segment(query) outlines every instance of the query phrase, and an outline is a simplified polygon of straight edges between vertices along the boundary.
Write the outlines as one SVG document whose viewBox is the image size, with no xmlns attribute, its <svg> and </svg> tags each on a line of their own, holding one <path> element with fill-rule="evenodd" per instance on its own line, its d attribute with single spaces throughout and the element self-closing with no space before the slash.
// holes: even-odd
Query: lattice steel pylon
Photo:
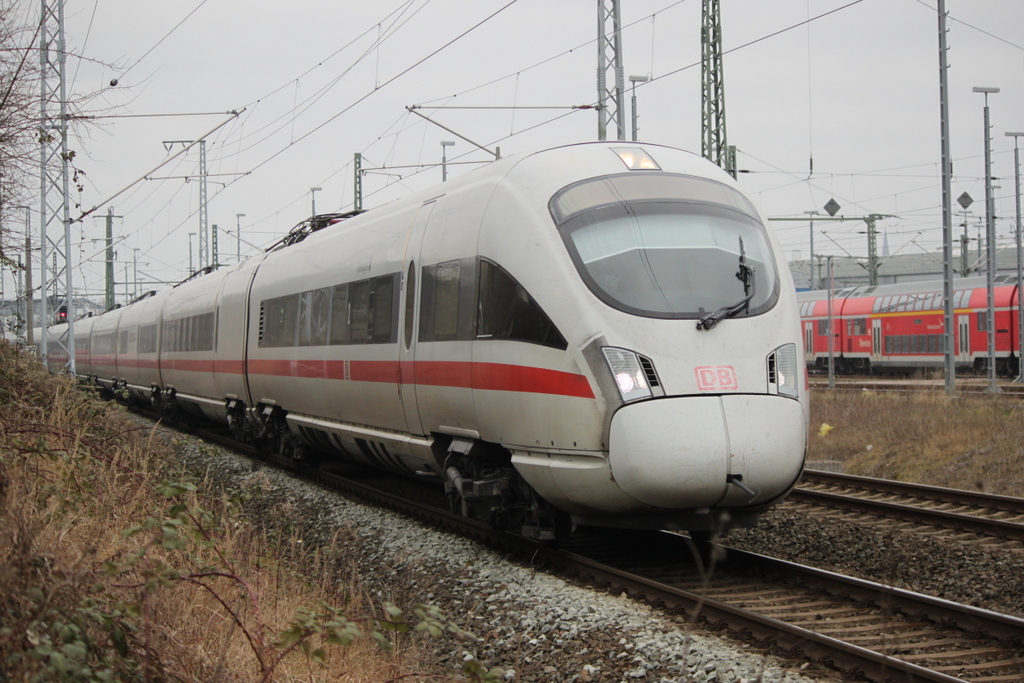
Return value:
<svg viewBox="0 0 1024 683">
<path fill-rule="evenodd" d="M 68 118 L 66 84 L 66 48 L 64 36 L 64 0 L 42 0 L 40 20 L 40 121 L 39 126 L 40 154 L 40 195 L 41 307 L 40 326 L 42 330 L 41 359 L 48 368 L 50 347 L 61 348 L 67 353 L 66 369 L 75 374 L 74 297 L 70 225 L 69 180 Z M 52 313 L 60 310 L 61 305 L 65 305 L 68 327 L 66 340 L 50 339 L 49 328 L 54 317 Z M 62 227 L 63 250 L 59 240 L 51 239 L 57 225 Z M 47 273 L 49 258 L 53 259 L 52 276 Z"/>
<path fill-rule="evenodd" d="M 199 234 L 199 244 L 200 268 L 212 265 L 216 259 L 211 253 L 211 243 L 208 216 L 207 175 L 206 139 L 199 141 L 200 151 L 200 178 L 199 221 L 200 225 Z"/>
<path fill-rule="evenodd" d="M 702 49 L 702 155 L 726 170 L 735 178 L 736 177 L 734 153 L 727 144 L 724 84 L 724 74 L 722 54 L 721 25 L 719 0 L 703 0 L 701 39 Z"/>
<path fill-rule="evenodd" d="M 624 71 L 622 63 L 621 27 L 618 0 L 598 0 L 598 66 L 597 70 L 598 86 L 598 140 L 606 140 L 608 123 L 614 121 L 617 140 L 626 140 L 624 90 Z M 609 87 L 609 70 L 612 74 L 613 87 Z"/>
</svg>

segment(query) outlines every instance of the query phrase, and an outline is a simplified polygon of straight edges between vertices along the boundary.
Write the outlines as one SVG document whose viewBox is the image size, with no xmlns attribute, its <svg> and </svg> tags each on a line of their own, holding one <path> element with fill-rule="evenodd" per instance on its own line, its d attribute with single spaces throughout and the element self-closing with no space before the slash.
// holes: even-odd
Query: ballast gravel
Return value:
<svg viewBox="0 0 1024 683">
<path fill-rule="evenodd" d="M 470 540 L 420 524 L 404 516 L 345 497 L 186 436 L 166 436 L 189 469 L 225 489 L 258 491 L 248 512 L 302 521 L 303 539 L 308 543 L 344 542 L 345 560 L 354 564 L 363 585 L 382 601 L 394 598 L 437 606 L 480 639 L 475 642 L 437 641 L 436 659 L 456 673 L 468 657 L 505 669 L 507 681 L 586 683 L 592 682 L 793 683 L 833 680 L 828 674 L 812 679 L 800 673 L 803 663 L 788 667 L 779 659 L 744 649 L 744 645 L 701 633 L 686 624 L 631 599 L 584 588 L 517 563 Z"/>
</svg>

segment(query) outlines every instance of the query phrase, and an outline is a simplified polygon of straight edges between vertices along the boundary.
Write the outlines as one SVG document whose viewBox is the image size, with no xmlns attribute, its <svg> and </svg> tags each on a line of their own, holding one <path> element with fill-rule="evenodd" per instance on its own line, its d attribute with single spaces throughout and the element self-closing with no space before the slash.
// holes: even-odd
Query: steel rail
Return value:
<svg viewBox="0 0 1024 683">
<path fill-rule="evenodd" d="M 1024 514 L 1024 498 L 906 482 L 810 469 L 805 469 L 800 482 L 851 487 L 877 492 L 925 498 L 934 501 L 970 506 L 1020 514 Z"/>
<path fill-rule="evenodd" d="M 825 491 L 799 486 L 789 496 L 790 501 L 897 519 L 1007 540 L 1024 542 L 1024 522 L 997 518 L 992 515 L 1007 513 L 1024 517 L 1024 499 L 937 487 L 805 470 L 803 481 L 809 483 L 840 486 L 857 489 L 870 494 L 878 493 L 912 498 L 919 502 L 897 502 L 867 498 L 856 493 Z M 926 507 L 930 504 L 948 504 L 976 508 L 978 512 L 945 510 Z"/>
<path fill-rule="evenodd" d="M 873 500 L 856 496 L 798 488 L 790 494 L 789 500 L 840 509 L 852 512 L 858 512 L 947 528 L 957 531 L 968 532 L 1010 540 L 1024 541 L 1024 524 L 1003 520 L 884 501 Z"/>
</svg>

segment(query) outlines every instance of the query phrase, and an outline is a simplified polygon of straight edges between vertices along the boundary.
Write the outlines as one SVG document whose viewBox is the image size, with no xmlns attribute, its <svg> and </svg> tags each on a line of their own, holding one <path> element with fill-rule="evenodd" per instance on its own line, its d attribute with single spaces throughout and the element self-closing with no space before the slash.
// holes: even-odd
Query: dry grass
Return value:
<svg viewBox="0 0 1024 683">
<path fill-rule="evenodd" d="M 204 495 L 197 487 L 171 485 L 181 477 L 164 445 L 125 417 L 119 408 L 84 394 L 66 379 L 53 378 L 0 343 L 0 559 L 0 680 L 320 681 L 432 680 L 437 667 L 425 666 L 422 645 L 412 635 L 390 634 L 397 647 L 386 653 L 364 636 L 345 646 L 325 647 L 330 640 L 345 641 L 355 626 L 364 634 L 380 628 L 383 607 L 367 598 L 350 568 L 338 564 L 338 548 L 304 549 L 302 542 L 282 529 L 262 531 L 247 524 L 232 501 Z"/>
<path fill-rule="evenodd" d="M 815 390 L 812 400 L 809 461 L 838 460 L 848 473 L 1024 497 L 1024 401 L 980 395 L 964 395 L 951 398 L 942 393 L 885 393 Z M 822 423 L 833 427 L 824 437 L 820 433 Z"/>
</svg>

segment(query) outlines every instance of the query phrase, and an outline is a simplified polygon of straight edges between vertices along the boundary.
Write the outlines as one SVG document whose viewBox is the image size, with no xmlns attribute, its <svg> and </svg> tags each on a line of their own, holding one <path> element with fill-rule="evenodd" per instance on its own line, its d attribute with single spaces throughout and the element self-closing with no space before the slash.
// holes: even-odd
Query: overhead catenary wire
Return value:
<svg viewBox="0 0 1024 683">
<path fill-rule="evenodd" d="M 556 121 L 562 118 L 561 116 L 560 116 L 553 119 L 549 119 L 549 121 L 547 122 L 543 122 L 535 126 L 531 126 L 531 128 L 537 128 L 541 126 L 545 125 L 550 122 Z M 241 126 L 243 122 L 242 118 L 238 121 L 233 123 L 233 125 L 237 126 Z M 276 156 L 285 150 L 278 150 L 276 154 L 273 155 Z M 228 158 L 231 156 L 229 155 L 225 155 L 220 158 Z M 245 131 L 247 132 L 252 132 L 251 130 L 252 126 L 250 121 L 250 130 Z M 230 144 L 233 145 L 236 139 L 232 139 Z M 375 29 L 376 31 L 377 29 L 379 34 L 380 33 L 379 28 L 379 24 Z M 507 139 L 507 137 L 511 137 L 511 133 L 510 136 L 506 136 L 506 138 L 500 138 L 499 141 L 505 139 Z M 300 139 L 296 139 L 294 143 L 297 143 L 301 141 Z M 260 166 L 254 166 L 250 168 L 253 170 L 258 167 Z M 245 171 L 245 173 L 251 173 L 251 169 L 250 171 Z M 315 130 L 310 132 L 310 134 L 314 133 L 316 131 Z M 268 159 L 263 161 L 265 163 L 270 160 Z M 248 163 L 243 168 L 249 167 Z M 386 145 L 388 141 L 384 141 L 385 146 Z M 227 151 L 222 148 L 221 147 L 222 151 Z M 235 151 L 233 149 L 229 151 Z M 837 174 L 833 174 L 834 177 Z M 398 139 L 396 135 L 396 140 Z M 236 159 L 238 158 L 236 155 Z M 220 194 L 219 192 L 216 194 Z M 259 165 L 262 166 L 262 164 Z"/>
<path fill-rule="evenodd" d="M 148 50 L 129 67 L 119 74 L 122 79 L 139 64 L 143 60 L 148 56 L 161 44 L 169 37 L 200 9 L 209 1 L 207 0 L 201 0 L 199 4 L 173 27 Z"/>
</svg>

